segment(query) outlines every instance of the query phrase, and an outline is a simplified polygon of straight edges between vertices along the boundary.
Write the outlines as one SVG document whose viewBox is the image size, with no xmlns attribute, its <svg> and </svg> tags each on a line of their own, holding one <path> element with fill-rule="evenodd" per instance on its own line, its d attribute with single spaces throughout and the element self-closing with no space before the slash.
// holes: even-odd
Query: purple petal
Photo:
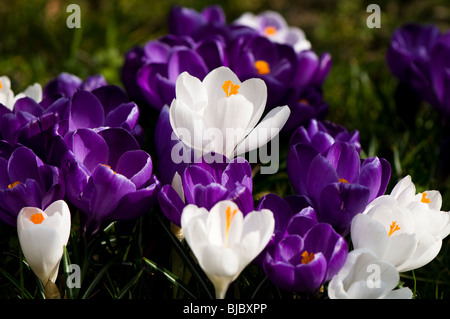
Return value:
<svg viewBox="0 0 450 319">
<path fill-rule="evenodd" d="M 124 153 L 119 159 L 116 166 L 116 172 L 123 175 L 132 181 L 135 185 L 137 189 L 145 187 L 149 180 L 152 174 L 153 165 L 152 164 L 152 160 L 149 154 L 142 150 L 136 150 L 130 151 Z"/>
<path fill-rule="evenodd" d="M 108 146 L 103 138 L 92 130 L 88 129 L 79 129 L 73 133 L 66 136 L 65 141 L 68 148 L 72 150 L 73 153 L 76 160 L 81 163 L 91 172 L 93 171 L 95 167 L 99 164 L 108 164 L 109 156 L 109 150 Z"/>
<path fill-rule="evenodd" d="M 97 133 L 104 139 L 108 146 L 109 152 L 109 156 L 107 164 L 111 166 L 114 169 L 116 169 L 117 162 L 124 152 L 140 149 L 139 145 L 135 138 L 127 131 L 121 128 L 108 128 Z"/>
<path fill-rule="evenodd" d="M 87 91 L 78 91 L 73 95 L 70 115 L 69 126 L 69 130 L 73 131 L 79 128 L 96 128 L 102 126 L 104 123 L 104 112 L 103 107 L 100 102 L 95 96 L 95 95 Z"/>
<path fill-rule="evenodd" d="M 183 209 L 186 205 L 175 190 L 174 190 L 172 186 L 168 185 L 164 185 L 161 190 L 158 194 L 158 202 L 162 211 L 167 218 L 181 228 L 181 214 Z"/>
</svg>

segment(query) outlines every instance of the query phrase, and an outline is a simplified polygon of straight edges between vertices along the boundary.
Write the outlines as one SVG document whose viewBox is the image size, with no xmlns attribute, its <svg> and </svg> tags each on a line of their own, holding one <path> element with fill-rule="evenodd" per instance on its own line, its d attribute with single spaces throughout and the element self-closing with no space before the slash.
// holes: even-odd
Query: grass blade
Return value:
<svg viewBox="0 0 450 319">
<path fill-rule="evenodd" d="M 194 299 L 197 299 L 189 290 L 182 281 L 181 281 L 172 273 L 166 269 L 157 265 L 156 263 L 144 257 L 143 258 L 147 265 L 148 265 L 157 271 L 161 272 L 169 281 L 181 289 Z"/>
</svg>

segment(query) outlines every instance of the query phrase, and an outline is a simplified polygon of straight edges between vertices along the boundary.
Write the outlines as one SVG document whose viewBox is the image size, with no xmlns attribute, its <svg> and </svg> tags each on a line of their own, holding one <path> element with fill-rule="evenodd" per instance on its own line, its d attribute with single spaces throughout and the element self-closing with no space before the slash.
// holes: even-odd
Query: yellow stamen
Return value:
<svg viewBox="0 0 450 319">
<path fill-rule="evenodd" d="M 264 34 L 267 36 L 275 35 L 277 33 L 277 29 L 273 26 L 266 26 L 264 30 Z"/>
<path fill-rule="evenodd" d="M 44 221 L 44 216 L 40 213 L 37 213 L 33 214 L 30 218 L 30 219 L 34 224 L 38 224 L 42 223 L 43 219 Z"/>
<path fill-rule="evenodd" d="M 8 185 L 8 188 L 11 189 L 12 189 L 19 184 L 20 184 L 20 181 L 16 181 L 13 183 Z"/>
<path fill-rule="evenodd" d="M 389 237 L 396 231 L 400 230 L 400 227 L 398 226 L 396 221 L 393 221 L 390 226 L 390 229 L 388 235 Z"/>
<path fill-rule="evenodd" d="M 303 257 L 301 261 L 302 264 L 307 264 L 313 260 L 314 258 L 314 253 L 309 253 L 305 250 L 302 254 L 301 256 Z"/>
<path fill-rule="evenodd" d="M 270 73 L 270 67 L 268 63 L 266 61 L 262 60 L 257 60 L 254 65 L 255 65 L 256 71 L 257 69 L 258 74 L 262 75 Z"/>
<path fill-rule="evenodd" d="M 238 88 L 239 90 L 240 86 L 236 84 L 236 85 L 233 84 L 231 80 L 227 80 L 229 81 L 225 81 L 222 87 L 227 97 L 229 97 L 238 93 Z"/>
<path fill-rule="evenodd" d="M 1 80 L 0 82 L 0 90 L 3 86 Z"/>
<path fill-rule="evenodd" d="M 341 178 L 339 178 L 339 182 L 343 183 L 347 183 L 348 185 L 349 181 L 348 180 Z"/>
<path fill-rule="evenodd" d="M 425 193 L 424 191 L 422 194 L 421 202 L 425 203 L 427 204 L 431 202 L 431 200 L 425 196 L 427 196 L 427 195 L 426 191 Z"/>
</svg>

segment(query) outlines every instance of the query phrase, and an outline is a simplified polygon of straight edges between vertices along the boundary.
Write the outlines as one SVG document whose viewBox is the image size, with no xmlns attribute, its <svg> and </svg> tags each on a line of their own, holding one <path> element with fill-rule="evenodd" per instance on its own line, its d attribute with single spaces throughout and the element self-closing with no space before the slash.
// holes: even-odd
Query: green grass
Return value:
<svg viewBox="0 0 450 319">
<path fill-rule="evenodd" d="M 385 157 L 392 165 L 392 176 L 388 192 L 401 177 L 410 174 L 418 190 L 439 189 L 443 196 L 443 210 L 450 210 L 450 182 L 439 166 L 439 146 L 444 134 L 441 117 L 428 105 L 422 102 L 416 106 L 405 98 L 396 101 L 397 80 L 391 75 L 385 62 L 385 55 L 393 30 L 406 22 L 435 23 L 443 30 L 450 28 L 450 9 L 440 1 L 357 1 L 349 0 L 332 2 L 323 0 L 288 1 L 254 0 L 248 1 L 231 0 L 218 2 L 224 7 L 228 23 L 246 11 L 260 12 L 267 9 L 277 10 L 287 19 L 288 23 L 303 28 L 317 53 L 328 52 L 332 55 L 333 66 L 324 86 L 324 97 L 331 107 L 327 119 L 345 126 L 350 130 L 359 130 L 364 155 Z M 215 2 L 197 0 L 175 1 L 171 0 L 157 1 L 122 0 L 106 1 L 76 1 L 81 9 L 81 29 L 66 28 L 67 5 L 75 1 L 51 0 L 19 0 L 0 7 L 0 19 L 2 23 L 2 39 L 0 43 L 0 74 L 7 75 L 12 79 L 13 90 L 18 92 L 34 82 L 43 84 L 63 71 L 75 74 L 82 78 L 97 73 L 103 74 L 109 83 L 120 85 L 119 72 L 125 52 L 135 45 L 140 45 L 167 32 L 167 16 L 172 5 L 178 4 L 199 9 Z M 108 232 L 90 241 L 76 233 L 76 224 L 68 248 L 72 262 L 85 264 L 83 289 L 72 291 L 78 297 L 146 298 L 173 297 L 175 286 L 179 297 L 192 294 L 198 297 L 207 297 L 212 290 L 208 283 L 192 283 L 185 287 L 179 274 L 172 273 L 167 262 L 174 248 L 168 232 L 161 228 L 154 215 L 149 215 L 123 230 L 113 225 Z M 0 299 L 15 298 L 41 298 L 42 294 L 34 276 L 22 259 L 15 229 L 0 226 Z M 403 275 L 402 279 L 409 288 L 415 287 L 417 298 L 446 298 L 450 296 L 450 258 L 449 243 L 447 238 L 438 257 L 425 267 Z M 267 288 L 268 283 L 258 281 L 251 271 L 246 271 L 229 292 L 230 296 L 269 296 L 277 298 L 283 295 Z M 258 179 L 255 188 L 255 199 L 269 190 L 283 195 L 290 192 L 286 175 L 283 171 L 267 180 Z M 381 6 L 381 28 L 369 29 L 366 25 L 367 7 L 372 2 Z M 196 268 L 189 271 L 195 276 Z"/>
</svg>

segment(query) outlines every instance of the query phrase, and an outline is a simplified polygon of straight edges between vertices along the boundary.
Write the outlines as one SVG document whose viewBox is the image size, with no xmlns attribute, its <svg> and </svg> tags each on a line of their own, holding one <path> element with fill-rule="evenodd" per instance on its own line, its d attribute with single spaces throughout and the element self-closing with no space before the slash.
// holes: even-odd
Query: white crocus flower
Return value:
<svg viewBox="0 0 450 319">
<path fill-rule="evenodd" d="M 379 260 L 374 253 L 367 249 L 357 249 L 349 252 L 345 264 L 335 276 L 330 281 L 328 287 L 328 295 L 330 299 L 412 299 L 412 291 L 408 288 L 403 288 L 395 289 L 399 282 L 399 273 L 392 264 Z"/>
<path fill-rule="evenodd" d="M 450 216 L 448 212 L 440 211 L 442 200 L 439 191 L 431 191 L 415 194 L 415 188 L 410 176 L 406 176 L 395 186 L 390 195 L 383 195 L 371 202 L 363 213 L 356 215 L 352 221 L 351 230 L 351 236 L 354 247 L 359 248 L 365 247 L 371 249 L 380 259 L 394 264 L 398 271 L 402 272 L 422 267 L 436 257 L 442 247 L 442 240 L 450 233 Z"/>
<path fill-rule="evenodd" d="M 176 83 L 176 96 L 170 107 L 170 122 L 176 136 L 186 145 L 194 150 L 197 156 L 212 152 L 218 153 L 232 158 L 261 147 L 277 136 L 289 117 L 290 113 L 288 106 L 281 106 L 273 109 L 258 123 L 265 109 L 267 97 L 267 88 L 265 82 L 258 78 L 249 79 L 243 82 L 240 81 L 233 71 L 226 67 L 219 67 L 208 74 L 202 81 L 185 72 L 178 77 Z"/>
<path fill-rule="evenodd" d="M 234 281 L 242 271 L 265 247 L 273 234 L 274 228 L 274 222 L 273 213 L 269 210 L 265 209 L 248 213 L 245 217 L 233 201 L 220 201 L 209 212 L 204 208 L 200 208 L 191 204 L 185 207 L 182 214 L 181 223 L 185 238 L 203 270 L 214 285 L 217 298 L 223 299 L 230 283 Z"/>
<path fill-rule="evenodd" d="M 234 24 L 246 26 L 258 31 L 264 36 L 274 42 L 284 44 L 291 45 L 297 53 L 298 52 L 311 49 L 311 43 L 307 39 L 303 30 L 297 27 L 289 26 L 284 18 L 279 12 L 268 10 L 256 15 L 250 12 L 247 12 L 241 15 L 238 19 L 234 21 Z"/>
<path fill-rule="evenodd" d="M 20 244 L 25 258 L 32 270 L 45 286 L 49 280 L 54 283 L 57 277 L 59 265 L 63 254 L 63 246 L 67 245 L 70 233 L 71 225 L 71 215 L 67 204 L 62 199 L 54 202 L 43 211 L 35 207 L 24 207 L 19 213 L 17 221 L 17 228 Z"/>
<path fill-rule="evenodd" d="M 38 83 L 33 84 L 26 88 L 26 90 L 16 95 L 14 93 L 11 89 L 11 84 L 10 79 L 6 76 L 0 76 L 0 104 L 2 104 L 10 110 L 13 110 L 16 101 L 22 98 L 27 97 L 31 98 L 37 102 L 41 102 L 43 97 L 43 93 L 41 85 Z"/>
</svg>

